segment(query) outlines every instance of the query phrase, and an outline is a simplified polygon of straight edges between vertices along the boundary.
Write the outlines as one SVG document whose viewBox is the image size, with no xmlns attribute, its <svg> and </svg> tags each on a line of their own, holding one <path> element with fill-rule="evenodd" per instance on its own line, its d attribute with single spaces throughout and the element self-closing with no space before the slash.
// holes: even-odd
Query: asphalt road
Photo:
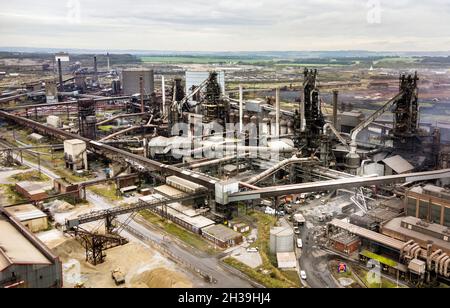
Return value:
<svg viewBox="0 0 450 308">
<path fill-rule="evenodd" d="M 339 287 L 335 282 L 331 276 L 328 269 L 328 260 L 327 253 L 321 250 L 318 246 L 314 245 L 312 231 L 305 226 L 300 229 L 303 243 L 303 247 L 301 256 L 299 260 L 300 265 L 301 269 L 305 271 L 307 275 L 307 279 L 306 283 L 312 288 L 337 288 Z"/>
</svg>

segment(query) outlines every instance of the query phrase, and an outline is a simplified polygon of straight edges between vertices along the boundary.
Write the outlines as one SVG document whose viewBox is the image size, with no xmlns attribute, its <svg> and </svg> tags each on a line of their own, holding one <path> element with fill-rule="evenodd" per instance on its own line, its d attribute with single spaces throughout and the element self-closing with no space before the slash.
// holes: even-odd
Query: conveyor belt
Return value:
<svg viewBox="0 0 450 308">
<path fill-rule="evenodd" d="M 282 186 L 278 186 L 263 188 L 256 191 L 249 191 L 232 194 L 229 198 L 229 202 L 234 202 L 246 200 L 250 200 L 294 194 L 328 191 L 338 189 L 349 189 L 357 187 L 394 184 L 432 180 L 443 178 L 450 178 L 450 169 L 443 169 L 443 170 L 406 174 L 389 176 L 373 177 L 365 177 L 345 178 L 336 180 L 316 182 Z"/>
<path fill-rule="evenodd" d="M 97 153 L 106 154 L 119 158 L 132 165 L 138 169 L 142 169 L 148 171 L 156 171 L 161 172 L 164 176 L 174 175 L 204 186 L 213 191 L 218 180 L 214 178 L 201 173 L 185 170 L 169 165 L 163 164 L 153 160 L 137 155 L 128 152 L 81 136 L 55 128 L 47 126 L 38 122 L 28 119 L 16 116 L 0 110 L 0 117 L 6 119 L 11 120 L 17 123 L 59 138 L 70 139 L 76 139 L 84 141 L 89 149 L 93 150 Z"/>
</svg>

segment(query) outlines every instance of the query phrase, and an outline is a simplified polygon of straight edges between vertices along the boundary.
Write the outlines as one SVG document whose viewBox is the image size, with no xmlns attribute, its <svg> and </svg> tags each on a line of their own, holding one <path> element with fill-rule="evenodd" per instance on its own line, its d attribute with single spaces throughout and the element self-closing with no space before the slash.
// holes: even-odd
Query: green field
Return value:
<svg viewBox="0 0 450 308">
<path fill-rule="evenodd" d="M 266 63 L 270 63 L 273 61 L 271 59 L 263 58 L 248 58 L 226 57 L 221 57 L 199 56 L 145 56 L 141 58 L 142 62 L 147 63 L 152 63 L 175 64 L 211 64 L 218 63 L 241 64 L 251 64 Z"/>
</svg>

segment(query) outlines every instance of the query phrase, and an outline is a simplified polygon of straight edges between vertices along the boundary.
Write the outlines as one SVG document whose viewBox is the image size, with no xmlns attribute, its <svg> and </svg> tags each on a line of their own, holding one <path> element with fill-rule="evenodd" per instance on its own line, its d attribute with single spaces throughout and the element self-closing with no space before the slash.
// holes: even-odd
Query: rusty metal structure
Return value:
<svg viewBox="0 0 450 308">
<path fill-rule="evenodd" d="M 320 93 L 318 87 L 317 80 L 318 70 L 308 70 L 306 67 L 304 71 L 303 92 L 303 101 L 299 102 L 300 106 L 295 112 L 295 141 L 298 148 L 303 148 L 303 153 L 309 156 L 315 153 L 320 146 L 320 139 L 325 121 L 321 108 Z"/>
<path fill-rule="evenodd" d="M 393 113 L 394 113 L 394 127 L 392 131 L 392 135 L 395 141 L 395 147 L 400 148 L 413 149 L 417 142 L 417 138 L 419 125 L 418 121 L 419 119 L 418 88 L 417 86 L 419 79 L 416 72 L 414 76 L 410 75 L 400 75 L 400 84 L 399 91 L 404 94 L 396 102 Z"/>
</svg>

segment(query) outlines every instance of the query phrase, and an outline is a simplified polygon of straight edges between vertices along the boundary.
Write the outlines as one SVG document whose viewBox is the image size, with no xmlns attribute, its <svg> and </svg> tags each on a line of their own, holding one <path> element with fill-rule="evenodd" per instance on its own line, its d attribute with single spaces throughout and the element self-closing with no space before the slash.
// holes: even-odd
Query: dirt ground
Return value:
<svg viewBox="0 0 450 308">
<path fill-rule="evenodd" d="M 186 275 L 182 272 L 172 263 L 158 253 L 138 243 L 130 243 L 126 245 L 114 248 L 107 251 L 106 261 L 102 264 L 95 266 L 85 262 L 85 255 L 84 248 L 74 239 L 70 238 L 58 237 L 54 231 L 53 234 L 41 234 L 40 237 L 61 259 L 63 266 L 64 287 L 68 288 L 72 288 L 78 283 L 83 283 L 86 288 L 115 288 L 117 287 L 111 277 L 111 271 L 118 269 L 125 274 L 126 283 L 118 287 L 141 288 L 192 288 L 192 283 Z"/>
</svg>

